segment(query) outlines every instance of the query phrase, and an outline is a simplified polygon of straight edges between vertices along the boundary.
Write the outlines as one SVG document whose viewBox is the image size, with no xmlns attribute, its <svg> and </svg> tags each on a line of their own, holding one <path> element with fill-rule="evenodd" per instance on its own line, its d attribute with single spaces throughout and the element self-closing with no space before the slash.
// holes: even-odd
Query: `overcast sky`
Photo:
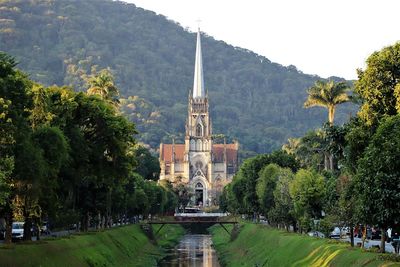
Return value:
<svg viewBox="0 0 400 267">
<path fill-rule="evenodd" d="M 189 0 L 123 0 L 168 17 L 193 31 L 197 30 L 197 20 L 201 19 L 200 26 L 202 31 L 218 40 L 222 40 L 232 45 L 248 49 L 266 57 L 272 61 L 285 65 L 294 65 L 300 70 L 308 74 L 315 74 L 325 78 L 332 76 L 337 76 L 349 79 L 357 79 L 356 68 L 365 68 L 365 60 L 373 52 L 379 50 L 400 40 L 400 0 L 394 0 L 245 0 L 203 0 L 199 1 Z"/>
</svg>

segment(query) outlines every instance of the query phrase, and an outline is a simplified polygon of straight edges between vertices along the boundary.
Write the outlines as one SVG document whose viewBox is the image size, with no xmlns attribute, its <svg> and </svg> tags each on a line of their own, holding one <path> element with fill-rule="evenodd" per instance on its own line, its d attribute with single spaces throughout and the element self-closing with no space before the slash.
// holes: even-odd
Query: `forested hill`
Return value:
<svg viewBox="0 0 400 267">
<path fill-rule="evenodd" d="M 186 119 L 188 94 L 192 84 L 195 53 L 195 33 L 190 32 L 165 17 L 123 2 L 107 0 L 80 1 L 76 0 L 0 0 L 0 49 L 16 57 L 20 63 L 19 67 L 29 74 L 32 79 L 47 85 L 73 85 L 76 90 L 85 90 L 82 77 L 96 69 L 111 68 L 121 93 L 124 112 L 136 123 L 140 133 L 140 139 L 156 149 L 160 141 L 170 142 L 172 136 L 183 141 L 184 124 Z M 327 118 L 326 111 L 318 108 L 304 110 L 302 106 L 306 96 L 306 88 L 313 84 L 318 77 L 304 74 L 293 66 L 284 67 L 250 51 L 229 45 L 203 34 L 202 43 L 205 84 L 209 92 L 214 133 L 224 133 L 231 139 L 238 139 L 243 150 L 263 153 L 278 148 L 290 137 L 303 135 L 307 130 L 321 125 Z M 339 123 L 346 120 L 351 107 L 339 107 L 336 118 Z"/>
</svg>

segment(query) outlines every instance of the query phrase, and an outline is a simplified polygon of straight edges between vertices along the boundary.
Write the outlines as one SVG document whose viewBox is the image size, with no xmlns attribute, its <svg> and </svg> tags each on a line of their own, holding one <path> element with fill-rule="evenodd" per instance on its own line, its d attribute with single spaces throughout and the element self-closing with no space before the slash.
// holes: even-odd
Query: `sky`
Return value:
<svg viewBox="0 0 400 267">
<path fill-rule="evenodd" d="M 196 31 L 200 21 L 201 31 L 217 39 L 235 46 L 251 50 L 258 54 L 266 57 L 270 60 L 285 66 L 294 65 L 304 73 L 317 75 L 323 78 L 334 76 L 342 77 L 350 80 L 357 78 L 356 68 L 364 69 L 366 60 L 370 54 L 396 42 L 400 40 L 400 0 L 394 0 L 245 0 L 124 0 L 142 8 L 150 10 L 163 15 L 191 31 Z"/>
</svg>

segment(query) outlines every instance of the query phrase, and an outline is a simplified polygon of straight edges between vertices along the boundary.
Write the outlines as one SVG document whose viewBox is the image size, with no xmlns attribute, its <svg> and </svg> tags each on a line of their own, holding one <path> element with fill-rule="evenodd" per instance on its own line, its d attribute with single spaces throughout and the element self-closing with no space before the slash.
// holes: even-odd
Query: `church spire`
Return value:
<svg viewBox="0 0 400 267">
<path fill-rule="evenodd" d="M 201 47 L 200 32 L 200 28 L 198 28 L 197 36 L 196 53 L 195 64 L 194 77 L 193 94 L 193 98 L 203 98 L 205 97 L 204 84 L 203 73 L 202 58 Z"/>
</svg>

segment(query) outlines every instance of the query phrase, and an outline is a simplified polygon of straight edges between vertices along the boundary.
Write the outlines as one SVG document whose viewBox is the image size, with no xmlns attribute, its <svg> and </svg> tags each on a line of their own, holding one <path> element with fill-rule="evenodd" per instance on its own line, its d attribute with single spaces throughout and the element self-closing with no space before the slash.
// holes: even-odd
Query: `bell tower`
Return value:
<svg viewBox="0 0 400 267">
<path fill-rule="evenodd" d="M 193 90 L 189 95 L 188 104 L 188 116 L 186 124 L 185 145 L 185 157 L 188 162 L 188 170 L 189 183 L 191 183 L 195 189 L 196 199 L 197 203 L 202 202 L 204 205 L 208 199 L 207 194 L 207 190 L 211 185 L 212 161 L 211 157 L 212 145 L 212 133 L 211 120 L 209 114 L 209 107 L 208 94 L 205 94 L 203 73 L 200 28 L 197 33 L 197 38 L 195 64 Z"/>
<path fill-rule="evenodd" d="M 212 123 L 209 111 L 209 101 L 208 92 L 205 88 L 204 83 L 202 57 L 201 36 L 200 29 L 198 29 L 197 36 L 193 88 L 191 88 L 188 97 L 188 104 L 187 119 L 185 125 L 185 144 L 177 143 L 173 139 L 171 144 L 160 144 L 160 180 L 166 180 L 176 183 L 183 184 L 189 188 L 194 194 L 190 201 L 190 205 L 201 206 L 209 206 L 218 205 L 218 200 L 224 186 L 232 181 L 232 179 L 238 168 L 238 142 L 228 144 L 224 141 L 223 145 L 212 139 Z"/>
</svg>

